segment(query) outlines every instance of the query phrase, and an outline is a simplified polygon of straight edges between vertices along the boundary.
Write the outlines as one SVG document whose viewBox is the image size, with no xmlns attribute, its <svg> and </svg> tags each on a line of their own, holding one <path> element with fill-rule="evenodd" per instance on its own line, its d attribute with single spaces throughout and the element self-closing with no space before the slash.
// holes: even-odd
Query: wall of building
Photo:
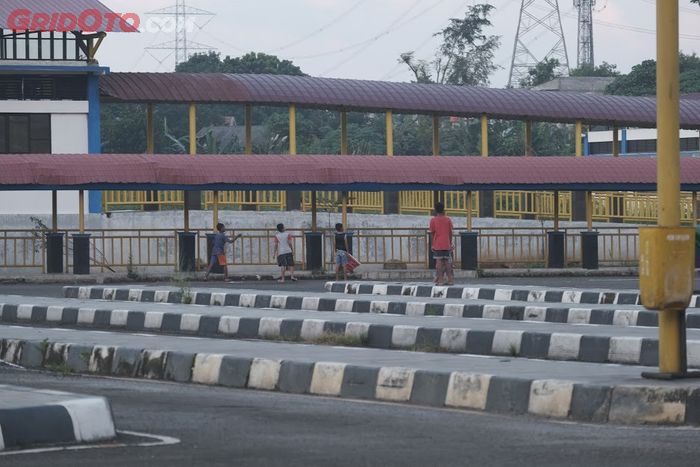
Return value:
<svg viewBox="0 0 700 467">
<path fill-rule="evenodd" d="M 88 153 L 88 101 L 3 101 L 2 113 L 51 113 L 51 145 L 53 154 Z M 43 191 L 27 191 L 23 192 L 0 192 L 0 214 L 38 214 L 50 212 L 51 208 L 51 192 Z M 58 192 L 58 205 L 59 213 L 68 214 L 77 214 L 79 205 L 77 192 Z"/>
</svg>

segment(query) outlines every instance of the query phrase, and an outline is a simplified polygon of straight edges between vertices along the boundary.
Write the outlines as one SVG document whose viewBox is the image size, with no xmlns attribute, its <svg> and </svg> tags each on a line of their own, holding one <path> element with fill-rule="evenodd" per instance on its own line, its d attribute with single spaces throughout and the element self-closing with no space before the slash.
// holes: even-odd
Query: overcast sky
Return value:
<svg viewBox="0 0 700 467">
<path fill-rule="evenodd" d="M 237 56 L 250 51 L 270 53 L 292 61 L 306 73 L 315 76 L 402 81 L 411 80 L 410 72 L 396 62 L 401 52 L 416 51 L 417 56 L 429 59 L 433 54 L 438 42 L 432 36 L 447 24 L 449 18 L 462 16 L 467 5 L 486 2 L 459 0 L 187 0 L 187 5 L 216 13 L 213 17 L 199 17 L 196 22 L 203 27 L 189 36 L 190 40 L 209 46 L 225 55 Z M 618 69 L 625 73 L 636 63 L 655 56 L 655 0 L 597 0 L 594 15 L 594 36 L 596 65 L 605 60 L 618 65 Z M 173 40 L 175 34 L 144 32 L 139 34 L 111 34 L 104 43 L 98 57 L 102 65 L 110 66 L 113 71 L 173 71 L 174 55 L 164 50 L 145 50 L 150 46 Z M 502 87 L 507 83 L 521 0 L 490 0 L 496 8 L 491 17 L 493 25 L 490 32 L 502 38 L 495 62 L 501 67 L 491 78 L 491 86 Z M 700 8 L 686 0 L 681 0 L 681 49 L 688 53 L 700 51 Z M 573 0 L 559 0 L 570 64 L 575 67 L 577 23 Z M 149 11 L 173 5 L 176 0 L 102 0 L 106 5 L 118 12 L 134 12 L 142 15 Z M 529 44 L 539 52 L 552 45 L 552 37 L 543 33 Z"/>
</svg>

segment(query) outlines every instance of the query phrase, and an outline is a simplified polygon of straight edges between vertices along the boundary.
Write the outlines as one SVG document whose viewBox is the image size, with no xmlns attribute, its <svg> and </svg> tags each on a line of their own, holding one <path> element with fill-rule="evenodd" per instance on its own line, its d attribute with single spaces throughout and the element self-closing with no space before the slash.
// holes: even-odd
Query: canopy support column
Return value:
<svg viewBox="0 0 700 467">
<path fill-rule="evenodd" d="M 393 112 L 390 110 L 386 110 L 386 152 L 388 156 L 394 156 L 394 147 L 393 124 Z"/>
<path fill-rule="evenodd" d="M 488 149 L 488 118 L 486 115 L 482 115 L 480 119 L 481 125 L 481 157 L 488 157 L 489 152 Z"/>
<path fill-rule="evenodd" d="M 214 189 L 213 194 L 213 224 L 215 230 L 216 226 L 219 222 L 219 191 Z"/>
<path fill-rule="evenodd" d="M 191 157 L 197 154 L 197 124 L 196 103 L 190 103 L 189 108 L 189 153 Z M 184 209 L 184 231 L 189 233 L 190 227 L 190 215 L 189 211 L 190 207 L 190 193 L 186 189 L 183 193 Z"/>
<path fill-rule="evenodd" d="M 441 155 L 440 128 L 440 116 L 435 113 L 432 117 L 432 150 L 433 156 L 437 157 Z M 443 191 L 435 190 L 433 193 L 433 203 L 434 205 L 438 202 L 443 200 L 444 196 Z"/>
<path fill-rule="evenodd" d="M 473 226 L 473 209 L 472 211 L 473 194 L 471 190 L 467 192 L 466 202 L 467 204 L 467 231 L 471 233 Z"/>
<path fill-rule="evenodd" d="M 289 155 L 297 155 L 297 145 L 296 122 L 296 104 L 290 104 L 289 109 Z"/>
<path fill-rule="evenodd" d="M 583 128 L 582 121 L 578 120 L 575 124 L 575 156 L 579 157 L 583 156 L 583 149 L 582 138 Z"/>
<path fill-rule="evenodd" d="M 84 196 L 84 192 L 83 190 L 79 190 L 79 233 L 84 233 L 85 229 L 85 215 Z"/>
<path fill-rule="evenodd" d="M 57 232 L 58 228 L 58 216 L 57 191 L 53 189 L 52 194 L 52 230 L 54 233 Z"/>
<path fill-rule="evenodd" d="M 560 198 L 559 195 L 559 191 L 554 191 L 554 231 L 559 231 L 559 226 L 560 222 L 559 215 L 560 217 L 559 202 Z"/>
<path fill-rule="evenodd" d="M 317 219 L 317 192 L 312 190 L 311 195 L 311 228 L 312 232 L 317 232 L 318 228 Z"/>
<path fill-rule="evenodd" d="M 585 210 L 587 226 L 588 231 L 593 231 L 593 194 L 590 190 L 585 193 Z"/>
</svg>

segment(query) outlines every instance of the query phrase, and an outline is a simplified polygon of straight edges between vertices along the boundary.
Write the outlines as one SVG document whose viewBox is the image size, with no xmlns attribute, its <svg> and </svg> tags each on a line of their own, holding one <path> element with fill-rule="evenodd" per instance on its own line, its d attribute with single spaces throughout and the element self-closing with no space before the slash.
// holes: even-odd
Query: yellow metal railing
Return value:
<svg viewBox="0 0 700 467">
<path fill-rule="evenodd" d="M 593 193 L 593 219 L 600 221 L 609 221 L 640 223 L 652 223 L 657 221 L 658 211 L 658 198 L 656 193 L 612 192 Z M 685 223 L 692 223 L 694 219 L 693 211 L 694 206 L 692 193 L 683 192 L 681 196 L 681 221 Z"/>
<path fill-rule="evenodd" d="M 399 212 L 402 214 L 407 214 L 430 215 L 433 211 L 435 202 L 435 194 L 431 191 L 401 191 L 399 199 Z M 457 215 L 461 216 L 466 215 L 467 209 L 467 192 L 459 191 L 446 191 L 441 193 L 442 199 L 444 203 L 447 215 Z M 478 217 L 479 211 L 479 201 L 478 192 L 473 192 L 472 197 L 472 213 L 474 217 Z"/>
<path fill-rule="evenodd" d="M 122 210 L 143 210 L 145 205 L 174 208 L 181 208 L 184 204 L 182 192 L 180 191 L 103 191 L 103 211 L 108 212 Z"/>
<path fill-rule="evenodd" d="M 228 208 L 241 209 L 245 206 L 254 207 L 258 210 L 277 210 L 281 211 L 286 209 L 286 191 L 221 191 L 219 194 L 219 208 Z M 204 193 L 204 209 L 211 209 L 213 205 L 213 192 L 208 191 Z"/>
<path fill-rule="evenodd" d="M 384 211 L 384 196 L 382 192 L 348 192 L 348 206 L 354 213 L 363 213 L 382 214 Z M 336 191 L 331 191 L 327 192 L 317 192 L 317 209 L 327 211 L 331 211 L 335 212 L 340 210 L 342 202 L 341 193 Z M 311 192 L 303 192 L 302 197 L 302 210 L 307 211 L 311 211 Z"/>
<path fill-rule="evenodd" d="M 555 199 L 554 192 L 504 191 L 494 191 L 495 216 L 501 218 L 509 218 L 522 219 L 526 218 L 545 219 L 550 219 L 554 218 L 554 205 Z M 571 192 L 559 192 L 559 218 L 563 220 L 571 220 L 572 216 L 572 196 Z"/>
</svg>

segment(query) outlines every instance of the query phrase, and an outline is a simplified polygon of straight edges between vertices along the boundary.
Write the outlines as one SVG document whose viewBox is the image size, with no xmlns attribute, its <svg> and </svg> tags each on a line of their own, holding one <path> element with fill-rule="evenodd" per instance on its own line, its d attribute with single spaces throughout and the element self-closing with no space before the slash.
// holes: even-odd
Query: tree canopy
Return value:
<svg viewBox="0 0 700 467">
<path fill-rule="evenodd" d="M 619 76 L 607 87 L 606 92 L 610 94 L 635 96 L 650 95 L 656 95 L 656 61 L 652 59 L 648 59 L 637 65 L 633 66 L 629 74 Z M 700 58 L 695 53 L 688 55 L 681 52 L 679 56 L 680 82 L 681 93 L 700 92 Z"/>
<path fill-rule="evenodd" d="M 531 88 L 547 82 L 560 76 L 556 71 L 560 64 L 559 60 L 553 58 L 546 59 L 538 63 L 535 67 L 528 70 L 528 76 L 520 81 L 520 86 L 524 88 Z"/>
<path fill-rule="evenodd" d="M 616 77 L 620 75 L 616 65 L 604 61 L 601 65 L 596 66 L 585 64 L 580 67 L 570 70 L 570 76 L 597 77 Z"/>
</svg>

